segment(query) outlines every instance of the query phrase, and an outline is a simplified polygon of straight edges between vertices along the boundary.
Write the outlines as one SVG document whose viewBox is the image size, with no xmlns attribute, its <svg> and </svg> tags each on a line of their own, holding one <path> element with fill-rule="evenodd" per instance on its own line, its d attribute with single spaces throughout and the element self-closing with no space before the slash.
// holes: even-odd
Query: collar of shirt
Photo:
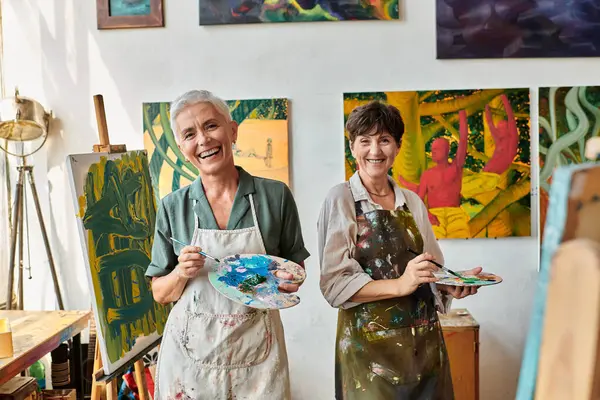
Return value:
<svg viewBox="0 0 600 400">
<path fill-rule="evenodd" d="M 363 184 L 358 171 L 356 171 L 349 180 L 351 192 L 355 201 L 368 201 L 372 205 L 377 208 L 381 209 L 382 207 L 378 204 L 373 201 Z M 395 208 L 397 209 L 403 206 L 406 202 L 406 200 L 403 192 L 399 185 L 395 182 L 391 176 L 388 176 L 388 179 L 392 186 L 394 190 L 395 196 Z"/>
<path fill-rule="evenodd" d="M 242 168 L 238 166 L 235 166 L 239 173 L 239 180 L 238 189 L 236 197 L 239 195 L 244 196 L 255 192 L 254 180 L 252 176 Z M 202 185 L 201 177 L 199 175 L 196 180 L 191 184 L 189 194 L 191 199 L 200 200 L 205 198 L 205 194 L 204 189 Z"/>
</svg>

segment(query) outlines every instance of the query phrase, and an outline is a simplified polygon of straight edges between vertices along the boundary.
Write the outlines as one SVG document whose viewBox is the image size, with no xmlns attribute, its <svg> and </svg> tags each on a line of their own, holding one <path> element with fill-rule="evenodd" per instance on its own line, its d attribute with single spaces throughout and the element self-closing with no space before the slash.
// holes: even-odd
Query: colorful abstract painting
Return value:
<svg viewBox="0 0 600 400">
<path fill-rule="evenodd" d="M 100 347 L 105 373 L 109 374 L 125 364 L 159 339 L 163 332 L 171 306 L 158 304 L 154 301 L 149 280 L 145 278 L 145 272 L 150 262 L 156 212 L 156 203 L 152 188 L 147 153 L 142 150 L 118 154 L 96 153 L 69 156 L 68 163 L 75 206 L 77 211 L 77 219 L 86 264 Z"/>
<path fill-rule="evenodd" d="M 242 0 L 200 0 L 200 25 L 237 24 L 260 23 L 295 22 L 339 21 L 358 20 L 398 20 L 399 10 L 399 0 L 383 0 L 372 2 L 361 0 L 254 0 L 247 1 Z"/>
<path fill-rule="evenodd" d="M 437 7 L 437 59 L 497 58 L 577 57 L 600 57 L 600 9 L 596 0 L 530 0 L 524 1 L 490 0 L 436 0 Z"/>
<path fill-rule="evenodd" d="M 530 98 L 528 89 L 489 89 L 485 90 L 454 90 L 354 93 L 344 94 L 344 121 L 355 107 L 376 100 L 398 107 L 405 125 L 400 151 L 389 173 L 401 186 L 417 193 L 428 207 L 429 217 L 437 239 L 527 236 L 531 235 L 530 179 Z M 347 132 L 345 132 L 345 166 L 347 180 L 356 170 L 356 163 L 351 153 Z"/>
<path fill-rule="evenodd" d="M 252 175 L 281 181 L 289 185 L 288 126 L 288 99 L 262 99 L 260 100 L 235 100 L 227 101 L 233 119 L 239 124 L 237 141 L 234 147 L 234 162 Z M 198 177 L 198 169 L 186 160 L 177 145 L 170 123 L 169 103 L 143 103 L 144 131 L 144 146 L 150 156 L 150 171 L 157 200 L 169 193 L 187 185 Z"/>
<path fill-rule="evenodd" d="M 585 144 L 588 139 L 598 136 L 600 132 L 600 87 L 582 87 L 552 87 L 539 89 L 539 121 L 540 127 L 539 136 L 540 178 L 540 228 L 543 235 L 548 206 L 549 194 L 553 171 L 558 167 L 575 164 L 580 164 L 590 160 L 585 159 Z"/>
</svg>

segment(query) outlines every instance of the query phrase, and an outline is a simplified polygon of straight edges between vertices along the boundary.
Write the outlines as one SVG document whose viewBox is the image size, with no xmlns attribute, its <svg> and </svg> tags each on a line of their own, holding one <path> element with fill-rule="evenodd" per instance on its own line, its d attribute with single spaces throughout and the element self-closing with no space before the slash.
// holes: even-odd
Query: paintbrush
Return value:
<svg viewBox="0 0 600 400">
<path fill-rule="evenodd" d="M 198 253 L 208 258 L 213 260 L 218 263 L 220 263 L 220 260 L 202 251 L 199 251 Z M 172 237 L 170 239 L 175 242 L 183 246 L 189 246 L 189 245 L 178 240 Z"/>
<path fill-rule="evenodd" d="M 436 261 L 430 260 L 429 261 L 443 270 L 463 280 L 466 279 L 462 277 L 462 276 L 438 263 Z M 417 252 L 409 248 L 408 247 L 408 251 L 417 256 L 421 254 Z"/>
</svg>

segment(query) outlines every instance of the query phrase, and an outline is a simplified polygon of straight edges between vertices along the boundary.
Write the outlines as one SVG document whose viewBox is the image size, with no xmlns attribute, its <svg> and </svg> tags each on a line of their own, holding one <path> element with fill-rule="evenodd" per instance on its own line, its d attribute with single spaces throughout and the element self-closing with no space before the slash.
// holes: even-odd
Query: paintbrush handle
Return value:
<svg viewBox="0 0 600 400">
<path fill-rule="evenodd" d="M 462 278 L 461 276 L 448 268 L 435 261 L 431 260 L 428 261 L 445 271 L 460 278 Z M 415 251 L 411 249 L 408 249 L 408 251 L 416 255 L 421 255 Z"/>
<path fill-rule="evenodd" d="M 220 260 L 202 251 L 199 251 L 198 253 L 204 256 L 217 262 L 220 262 Z M 188 246 L 188 244 L 182 242 L 172 237 L 171 236 L 171 240 L 183 246 Z"/>
</svg>

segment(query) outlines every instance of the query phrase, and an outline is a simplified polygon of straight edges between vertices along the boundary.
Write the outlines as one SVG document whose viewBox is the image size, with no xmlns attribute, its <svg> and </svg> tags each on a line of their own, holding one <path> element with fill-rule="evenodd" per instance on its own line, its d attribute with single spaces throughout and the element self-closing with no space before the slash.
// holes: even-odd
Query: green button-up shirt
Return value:
<svg viewBox="0 0 600 400">
<path fill-rule="evenodd" d="M 253 194 L 258 223 L 267 254 L 284 258 L 299 263 L 307 259 L 310 255 L 304 244 L 297 207 L 290 189 L 283 182 L 252 176 L 240 167 L 236 166 L 239 172 L 239 185 L 234 200 L 228 223 L 227 230 L 241 229 L 255 226 L 248 195 Z M 180 246 L 173 246 L 170 237 L 189 244 L 193 236 L 195 223 L 194 219 L 198 217 L 198 227 L 205 229 L 219 229 L 205 194 L 200 176 L 192 184 L 167 195 L 159 202 L 155 227 L 151 262 L 146 272 L 147 277 L 157 277 L 166 275 L 176 267 Z M 194 200 L 198 201 L 194 207 Z"/>
</svg>

